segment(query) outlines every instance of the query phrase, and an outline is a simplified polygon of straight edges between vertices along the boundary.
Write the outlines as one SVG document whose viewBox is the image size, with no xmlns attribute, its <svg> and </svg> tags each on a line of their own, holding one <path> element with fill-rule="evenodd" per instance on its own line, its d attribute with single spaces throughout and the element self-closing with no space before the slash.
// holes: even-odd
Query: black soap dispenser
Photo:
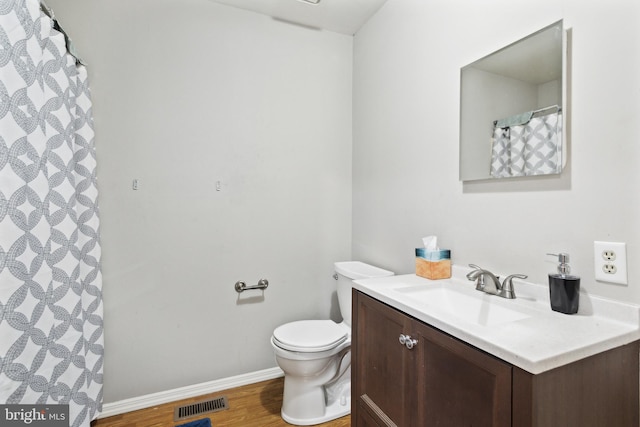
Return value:
<svg viewBox="0 0 640 427">
<path fill-rule="evenodd" d="M 565 253 L 547 255 L 557 256 L 559 264 L 557 268 L 558 273 L 554 274 L 549 274 L 550 302 L 552 310 L 566 314 L 574 314 L 578 312 L 579 304 L 580 277 L 574 275 L 570 275 L 569 255 Z"/>
</svg>

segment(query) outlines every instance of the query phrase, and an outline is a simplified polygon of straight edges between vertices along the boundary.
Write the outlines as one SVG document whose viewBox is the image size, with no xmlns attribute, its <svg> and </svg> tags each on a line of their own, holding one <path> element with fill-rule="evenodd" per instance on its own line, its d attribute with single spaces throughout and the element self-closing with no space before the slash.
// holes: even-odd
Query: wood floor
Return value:
<svg viewBox="0 0 640 427">
<path fill-rule="evenodd" d="M 283 377 L 211 394 L 140 410 L 94 421 L 90 427 L 171 427 L 204 418 L 210 418 L 212 426 L 265 427 L 290 426 L 280 416 L 283 387 Z M 176 422 L 173 419 L 175 407 L 200 401 L 205 399 L 219 397 L 224 395 L 228 398 L 229 409 L 217 412 L 205 414 Z M 350 427 L 350 416 L 346 416 L 331 422 L 319 424 L 320 427 Z"/>
</svg>

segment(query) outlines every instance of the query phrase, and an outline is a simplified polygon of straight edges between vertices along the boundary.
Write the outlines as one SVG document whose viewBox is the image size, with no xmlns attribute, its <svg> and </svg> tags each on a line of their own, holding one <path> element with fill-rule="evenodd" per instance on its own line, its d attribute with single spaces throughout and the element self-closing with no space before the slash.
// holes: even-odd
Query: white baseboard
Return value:
<svg viewBox="0 0 640 427">
<path fill-rule="evenodd" d="M 97 418 L 104 418 L 171 402 L 216 392 L 280 377 L 284 375 L 280 368 L 276 367 L 250 373 L 174 389 L 141 396 L 104 404 L 103 410 Z"/>
</svg>

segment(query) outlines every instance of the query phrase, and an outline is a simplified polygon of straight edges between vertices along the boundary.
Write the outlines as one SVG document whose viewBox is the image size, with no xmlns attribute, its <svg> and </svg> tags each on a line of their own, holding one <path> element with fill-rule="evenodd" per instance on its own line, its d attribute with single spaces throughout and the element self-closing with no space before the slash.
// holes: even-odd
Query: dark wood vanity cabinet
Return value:
<svg viewBox="0 0 640 427">
<path fill-rule="evenodd" d="M 637 342 L 537 375 L 533 375 L 446 334 L 354 289 L 353 300 L 352 351 L 352 425 L 357 426 L 414 426 L 535 427 L 638 426 L 639 349 Z M 407 340 L 417 340 L 415 345 L 400 344 L 401 334 Z"/>
</svg>

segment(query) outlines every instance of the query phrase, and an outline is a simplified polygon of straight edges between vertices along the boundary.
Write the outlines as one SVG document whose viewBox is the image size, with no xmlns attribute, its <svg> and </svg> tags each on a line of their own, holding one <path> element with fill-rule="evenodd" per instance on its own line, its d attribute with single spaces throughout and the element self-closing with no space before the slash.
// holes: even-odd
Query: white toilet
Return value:
<svg viewBox="0 0 640 427">
<path fill-rule="evenodd" d="M 275 329 L 271 340 L 277 362 L 285 375 L 283 401 L 281 415 L 286 422 L 296 425 L 315 425 L 350 414 L 350 364 L 352 280 L 390 276 L 394 273 L 360 262 L 352 261 L 334 263 L 338 300 L 343 320 L 340 324 L 329 320 L 306 320 L 287 323 Z"/>
</svg>

